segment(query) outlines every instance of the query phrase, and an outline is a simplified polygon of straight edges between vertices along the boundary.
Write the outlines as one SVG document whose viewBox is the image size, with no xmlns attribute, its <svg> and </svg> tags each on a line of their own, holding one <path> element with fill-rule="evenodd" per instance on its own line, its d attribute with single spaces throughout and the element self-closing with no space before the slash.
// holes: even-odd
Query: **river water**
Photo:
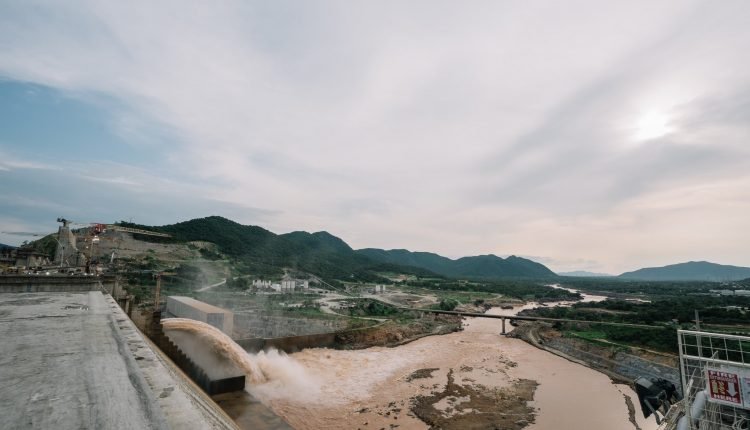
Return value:
<svg viewBox="0 0 750 430">
<path fill-rule="evenodd" d="M 463 384 L 479 384 L 491 388 L 502 388 L 521 378 L 535 380 L 538 384 L 532 405 L 537 410 L 535 422 L 526 429 L 533 430 L 600 429 L 615 430 L 631 430 L 637 427 L 631 423 L 625 397 L 629 397 L 637 409 L 635 416 L 638 427 L 643 430 L 651 430 L 657 427 L 655 421 L 643 419 L 634 390 L 625 385 L 615 385 L 603 374 L 532 346 L 521 340 L 500 335 L 502 321 L 494 319 L 466 318 L 463 332 L 428 337 L 394 348 L 377 347 L 361 350 L 308 349 L 288 356 L 305 371 L 304 387 L 295 388 L 292 380 L 285 389 L 283 382 L 267 390 L 263 384 L 248 389 L 297 429 L 341 429 L 372 428 L 426 429 L 427 425 L 409 413 L 409 400 L 418 395 L 427 395 L 446 384 L 448 371 L 453 369 L 456 382 Z M 492 308 L 487 313 L 502 315 L 514 315 L 539 304 L 529 304 L 509 309 Z M 409 375 L 420 369 L 436 369 L 430 378 L 410 380 Z M 602 300 L 606 297 L 584 295 L 586 301 Z M 566 305 L 570 303 L 551 303 L 547 306 Z"/>
<path fill-rule="evenodd" d="M 409 412 L 410 402 L 415 396 L 426 396 L 445 387 L 451 369 L 456 383 L 468 386 L 480 385 L 492 389 L 501 389 L 520 379 L 530 379 L 538 383 L 531 406 L 536 410 L 535 422 L 525 428 L 531 430 L 601 429 L 612 430 L 631 430 L 636 428 L 629 419 L 626 397 L 638 408 L 638 401 L 632 389 L 624 385 L 616 385 L 605 375 L 534 347 L 521 340 L 501 336 L 501 320 L 478 318 L 466 318 L 463 331 L 439 336 L 431 336 L 394 348 L 376 347 L 360 350 L 308 349 L 289 355 L 273 351 L 252 355 L 237 350 L 236 344 L 218 330 L 204 324 L 182 320 L 164 321 L 166 331 L 188 331 L 202 336 L 212 342 L 212 349 L 232 359 L 250 376 L 246 389 L 297 429 L 427 429 L 427 425 Z M 502 315 L 514 315 L 537 304 L 529 304 L 509 309 L 491 308 L 488 313 Z M 645 421 L 638 409 L 635 416 L 637 425 L 643 430 L 652 430 L 657 427 L 654 421 Z M 412 373 L 421 369 L 432 369 L 425 378 L 414 379 Z M 595 295 L 583 299 L 598 300 Z"/>
</svg>

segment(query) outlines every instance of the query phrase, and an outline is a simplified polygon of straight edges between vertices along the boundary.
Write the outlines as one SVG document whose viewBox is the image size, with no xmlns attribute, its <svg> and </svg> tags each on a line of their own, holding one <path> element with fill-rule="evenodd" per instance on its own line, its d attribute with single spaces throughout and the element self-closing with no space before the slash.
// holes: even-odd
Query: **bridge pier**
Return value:
<svg viewBox="0 0 750 430">
<path fill-rule="evenodd" d="M 500 334 L 505 335 L 506 333 L 506 318 L 503 318 L 501 319 L 502 323 L 502 333 Z"/>
</svg>

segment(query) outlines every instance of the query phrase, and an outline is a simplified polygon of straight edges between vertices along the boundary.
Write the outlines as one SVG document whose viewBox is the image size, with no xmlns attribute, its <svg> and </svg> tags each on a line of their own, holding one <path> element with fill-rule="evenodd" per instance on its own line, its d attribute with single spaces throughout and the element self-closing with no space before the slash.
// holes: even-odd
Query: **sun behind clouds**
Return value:
<svg viewBox="0 0 750 430">
<path fill-rule="evenodd" d="M 663 112 L 656 110 L 651 110 L 643 113 L 637 120 L 634 131 L 634 138 L 638 141 L 645 141 L 659 138 L 675 131 L 670 123 L 670 119 L 668 115 Z"/>
</svg>

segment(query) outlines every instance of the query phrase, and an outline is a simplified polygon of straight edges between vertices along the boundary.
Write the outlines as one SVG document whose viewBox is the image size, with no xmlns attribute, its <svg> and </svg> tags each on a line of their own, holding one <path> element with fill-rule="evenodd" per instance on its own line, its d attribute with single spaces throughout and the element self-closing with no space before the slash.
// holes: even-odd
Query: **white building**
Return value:
<svg viewBox="0 0 750 430">
<path fill-rule="evenodd" d="M 281 281 L 281 291 L 286 293 L 290 293 L 295 291 L 296 287 L 296 281 L 293 279 L 286 279 Z"/>
<path fill-rule="evenodd" d="M 261 280 L 253 280 L 252 285 L 257 288 L 260 289 L 264 289 L 271 288 L 272 284 L 272 282 L 271 281 Z"/>
</svg>

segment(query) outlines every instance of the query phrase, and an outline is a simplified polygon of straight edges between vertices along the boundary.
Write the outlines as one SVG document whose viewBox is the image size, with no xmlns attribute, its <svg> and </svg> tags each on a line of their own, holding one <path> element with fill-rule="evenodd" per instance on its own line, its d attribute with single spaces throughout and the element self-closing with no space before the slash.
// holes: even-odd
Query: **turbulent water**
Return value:
<svg viewBox="0 0 750 430">
<path fill-rule="evenodd" d="M 163 327 L 168 336 L 184 351 L 189 350 L 191 358 L 201 364 L 208 363 L 204 368 L 215 365 L 215 358 L 219 357 L 227 360 L 246 375 L 247 390 L 265 402 L 280 398 L 299 400 L 317 398 L 317 394 L 320 390 L 320 381 L 308 372 L 301 364 L 284 353 L 273 349 L 255 354 L 249 354 L 222 331 L 206 323 L 190 319 L 178 318 L 162 319 Z M 190 339 L 179 335 L 180 334 L 190 334 Z"/>
<path fill-rule="evenodd" d="M 267 381 L 266 375 L 255 360 L 252 360 L 245 350 L 238 345 L 228 336 L 218 329 L 206 323 L 190 319 L 180 318 L 162 319 L 163 326 L 168 335 L 170 331 L 186 332 L 191 334 L 194 338 L 195 342 L 204 348 L 208 348 L 207 353 L 224 357 L 230 360 L 246 374 L 247 380 L 253 383 L 262 383 Z M 195 360 L 202 360 L 197 356 L 191 356 Z M 178 346 L 184 349 L 186 347 L 178 342 Z"/>
</svg>

